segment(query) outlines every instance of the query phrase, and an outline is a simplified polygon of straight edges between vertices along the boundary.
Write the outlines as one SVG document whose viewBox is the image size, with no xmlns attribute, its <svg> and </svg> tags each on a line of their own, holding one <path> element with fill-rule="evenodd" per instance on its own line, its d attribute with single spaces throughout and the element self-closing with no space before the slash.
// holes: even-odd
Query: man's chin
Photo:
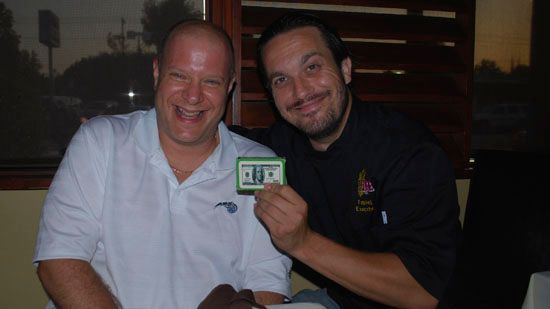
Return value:
<svg viewBox="0 0 550 309">
<path fill-rule="evenodd" d="M 317 140 L 325 138 L 332 135 L 338 130 L 339 126 L 339 122 L 334 119 L 324 119 L 324 121 L 321 120 L 311 121 L 307 123 L 303 123 L 298 129 L 305 133 L 310 139 Z"/>
<path fill-rule="evenodd" d="M 305 133 L 310 139 L 321 139 L 330 135 L 335 131 L 335 127 L 334 129 L 333 126 L 310 125 L 309 125 L 307 126 L 302 126 L 297 128 L 301 130 L 301 131 Z"/>
</svg>

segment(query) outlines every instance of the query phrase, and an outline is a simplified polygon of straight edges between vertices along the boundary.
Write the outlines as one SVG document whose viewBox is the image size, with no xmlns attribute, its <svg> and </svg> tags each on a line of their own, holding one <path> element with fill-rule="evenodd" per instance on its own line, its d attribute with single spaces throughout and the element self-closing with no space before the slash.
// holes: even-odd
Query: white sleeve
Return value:
<svg viewBox="0 0 550 309">
<path fill-rule="evenodd" d="M 106 169 L 108 155 L 101 146 L 97 144 L 98 139 L 91 127 L 85 124 L 76 132 L 58 169 L 50 187 L 44 203 L 40 220 L 37 241 L 33 260 L 35 264 L 42 260 L 64 258 L 72 258 L 90 261 L 95 251 L 101 233 L 100 220 L 105 187 Z M 96 127 L 102 123 L 96 122 Z"/>
<path fill-rule="evenodd" d="M 249 263 L 245 277 L 244 288 L 254 291 L 269 291 L 278 293 L 290 298 L 290 273 L 292 262 L 290 258 L 280 252 L 273 246 L 268 233 L 262 225 L 258 223 L 256 232 L 253 239 L 254 243 L 251 249 Z"/>
</svg>

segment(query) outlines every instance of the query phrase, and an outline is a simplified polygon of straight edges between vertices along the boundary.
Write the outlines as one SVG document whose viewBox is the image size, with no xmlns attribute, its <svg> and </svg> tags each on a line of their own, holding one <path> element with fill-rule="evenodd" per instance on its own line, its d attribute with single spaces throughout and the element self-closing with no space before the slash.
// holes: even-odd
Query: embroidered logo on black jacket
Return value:
<svg viewBox="0 0 550 309">
<path fill-rule="evenodd" d="M 355 206 L 355 212 L 365 212 L 372 213 L 374 210 L 374 206 L 373 202 L 375 189 L 372 180 L 369 178 L 365 169 L 363 169 L 358 173 L 357 180 L 357 203 Z"/>
</svg>

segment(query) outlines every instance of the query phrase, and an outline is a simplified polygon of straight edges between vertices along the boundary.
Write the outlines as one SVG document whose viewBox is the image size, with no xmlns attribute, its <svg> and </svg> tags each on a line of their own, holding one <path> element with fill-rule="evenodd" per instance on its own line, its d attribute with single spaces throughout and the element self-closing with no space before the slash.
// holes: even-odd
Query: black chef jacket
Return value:
<svg viewBox="0 0 550 309">
<path fill-rule="evenodd" d="M 313 230 L 345 246 L 358 250 L 370 252 L 391 252 L 397 255 L 414 278 L 434 297 L 441 299 L 455 265 L 457 243 L 460 231 L 459 214 L 454 173 L 451 164 L 432 133 L 424 126 L 398 113 L 389 111 L 376 104 L 370 104 L 354 99 L 348 121 L 341 136 L 324 153 L 314 150 L 306 136 L 288 123 L 280 121 L 267 130 L 245 130 L 233 128 L 237 132 L 271 147 L 278 155 L 287 158 L 286 169 L 288 182 L 309 204 L 309 224 Z M 329 295 L 339 303 L 342 308 L 385 308 L 385 306 L 359 296 L 320 275 L 322 282 L 315 282 L 327 287 Z"/>
</svg>

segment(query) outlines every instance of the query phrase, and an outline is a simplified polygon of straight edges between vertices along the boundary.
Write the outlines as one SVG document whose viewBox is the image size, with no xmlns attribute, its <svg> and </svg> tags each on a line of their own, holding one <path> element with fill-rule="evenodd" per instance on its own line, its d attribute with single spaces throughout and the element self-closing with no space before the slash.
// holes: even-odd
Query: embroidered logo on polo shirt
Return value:
<svg viewBox="0 0 550 309">
<path fill-rule="evenodd" d="M 357 179 L 357 197 L 358 195 L 357 203 L 355 207 L 355 212 L 369 212 L 369 213 L 374 211 L 374 206 L 373 202 L 372 193 L 376 191 L 372 182 L 369 178 L 365 169 L 362 169 L 359 173 Z"/>
<path fill-rule="evenodd" d="M 238 207 L 234 202 L 228 201 L 224 201 L 226 202 L 220 202 L 214 206 L 216 207 L 214 208 L 221 206 L 225 207 L 229 213 L 233 213 L 237 212 L 238 208 Z"/>
</svg>

